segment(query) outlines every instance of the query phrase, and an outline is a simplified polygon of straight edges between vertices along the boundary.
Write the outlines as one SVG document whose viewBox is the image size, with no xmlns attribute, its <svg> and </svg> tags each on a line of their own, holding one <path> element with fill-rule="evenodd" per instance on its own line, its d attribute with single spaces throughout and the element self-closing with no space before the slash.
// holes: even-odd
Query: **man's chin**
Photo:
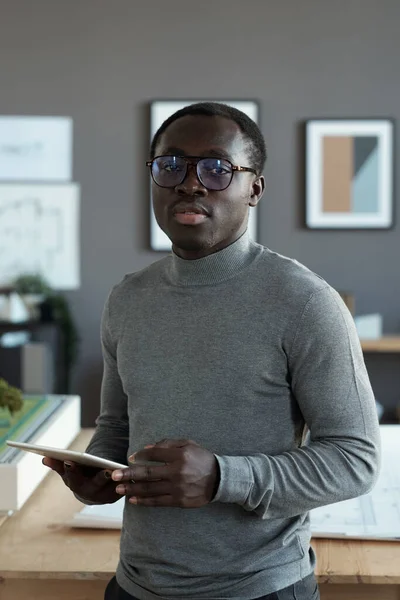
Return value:
<svg viewBox="0 0 400 600">
<path fill-rule="evenodd" d="M 172 241 L 173 245 L 178 247 L 184 250 L 191 251 L 196 251 L 201 250 L 208 247 L 209 244 L 204 240 L 182 239 L 174 239 Z"/>
<path fill-rule="evenodd" d="M 213 240 L 208 237 L 197 237 L 191 236 L 190 238 L 185 236 L 171 236 L 172 248 L 175 254 L 183 258 L 192 259 L 201 258 L 213 252 Z"/>
<path fill-rule="evenodd" d="M 196 226 L 197 227 L 186 226 L 184 231 L 179 232 L 166 232 L 171 241 L 173 246 L 189 252 L 201 251 L 212 246 L 212 240 L 209 235 L 204 235 L 204 232 L 199 231 L 200 227 Z"/>
</svg>

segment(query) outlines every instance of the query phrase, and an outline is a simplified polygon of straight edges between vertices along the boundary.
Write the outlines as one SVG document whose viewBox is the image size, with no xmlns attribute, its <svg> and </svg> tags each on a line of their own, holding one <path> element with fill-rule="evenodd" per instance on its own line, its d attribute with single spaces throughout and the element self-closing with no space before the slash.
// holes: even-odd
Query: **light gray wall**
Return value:
<svg viewBox="0 0 400 600">
<path fill-rule="evenodd" d="M 220 0 L 216 1 L 166 0 L 0 0 L 0 114 L 69 115 L 74 119 L 74 179 L 82 185 L 82 287 L 68 294 L 82 337 L 81 357 L 74 379 L 74 390 L 82 395 L 84 424 L 91 424 L 98 411 L 98 398 L 102 366 L 99 341 L 99 318 L 108 289 L 127 272 L 140 269 L 162 256 L 147 249 L 148 211 L 147 174 L 144 165 L 148 139 L 148 102 L 157 98 L 256 98 L 261 102 L 262 128 L 268 144 L 267 191 L 260 209 L 260 242 L 282 253 L 298 259 L 340 289 L 352 290 L 356 294 L 358 312 L 380 311 L 384 316 L 385 331 L 400 331 L 399 229 L 386 232 L 319 232 L 303 230 L 299 225 L 302 206 L 300 120 L 314 117 L 381 116 L 400 117 L 399 38 L 400 6 L 399 0 Z M 390 405 L 400 401 L 399 380 L 400 358 L 368 360 L 377 395 Z"/>
</svg>

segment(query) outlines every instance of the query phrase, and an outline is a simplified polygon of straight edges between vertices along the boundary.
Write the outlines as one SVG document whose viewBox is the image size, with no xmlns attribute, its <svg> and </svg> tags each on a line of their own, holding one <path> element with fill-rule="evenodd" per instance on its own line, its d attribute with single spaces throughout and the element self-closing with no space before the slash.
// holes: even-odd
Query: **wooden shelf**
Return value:
<svg viewBox="0 0 400 600">
<path fill-rule="evenodd" d="M 392 353 L 400 353 L 400 336 L 385 336 L 376 340 L 361 340 L 361 345 L 364 352 Z"/>
<path fill-rule="evenodd" d="M 32 331 L 46 327 L 54 327 L 56 323 L 52 322 L 43 322 L 38 320 L 36 321 L 28 321 L 24 322 L 16 323 L 5 321 L 0 321 L 0 334 L 9 332 L 22 331 Z"/>
</svg>

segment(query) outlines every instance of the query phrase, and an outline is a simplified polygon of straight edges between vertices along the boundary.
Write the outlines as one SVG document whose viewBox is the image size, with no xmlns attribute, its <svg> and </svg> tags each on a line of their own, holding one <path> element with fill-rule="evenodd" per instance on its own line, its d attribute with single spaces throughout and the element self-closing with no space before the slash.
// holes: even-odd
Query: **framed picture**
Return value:
<svg viewBox="0 0 400 600">
<path fill-rule="evenodd" d="M 0 184 L 0 287 L 9 286 L 18 275 L 30 273 L 42 275 L 49 283 L 52 288 L 59 290 L 76 290 L 80 284 L 80 248 L 79 233 L 80 211 L 80 186 L 76 184 Z"/>
<path fill-rule="evenodd" d="M 389 119 L 318 119 L 306 121 L 306 227 L 318 229 L 387 229 L 393 225 L 394 123 Z"/>
<path fill-rule="evenodd" d="M 240 110 L 249 116 L 254 122 L 259 123 L 259 107 L 257 101 L 245 100 L 197 100 L 160 100 L 152 102 L 150 106 L 150 138 L 152 139 L 154 135 L 163 122 L 170 116 L 177 111 L 189 105 L 202 101 L 211 101 L 220 102 L 234 107 Z M 171 247 L 171 242 L 167 236 L 158 225 L 154 216 L 151 196 L 150 199 L 150 241 L 151 249 L 159 251 L 170 251 Z M 249 224 L 248 226 L 250 235 L 254 241 L 257 241 L 257 207 L 251 207 L 249 215 Z"/>
<path fill-rule="evenodd" d="M 10 182 L 65 182 L 70 180 L 72 175 L 72 133 L 73 127 L 72 118 L 66 117 L 31 116 L 0 116 L 0 180 Z"/>
</svg>

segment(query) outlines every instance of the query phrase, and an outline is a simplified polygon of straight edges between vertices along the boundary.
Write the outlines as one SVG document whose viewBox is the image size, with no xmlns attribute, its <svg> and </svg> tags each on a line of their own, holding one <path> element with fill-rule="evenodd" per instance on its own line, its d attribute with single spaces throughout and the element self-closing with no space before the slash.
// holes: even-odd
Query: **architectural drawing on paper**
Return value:
<svg viewBox="0 0 400 600">
<path fill-rule="evenodd" d="M 78 210 L 78 189 L 77 185 L 55 186 L 31 186 L 1 185 L 0 190 L 0 285 L 7 285 L 21 273 L 41 273 L 54 289 L 71 289 L 79 286 L 79 277 Z"/>
<path fill-rule="evenodd" d="M 333 504 L 316 508 L 310 511 L 310 521 L 312 534 L 316 537 L 337 537 L 377 539 L 400 539 L 400 478 L 397 467 L 400 457 L 400 425 L 380 425 L 382 448 L 381 469 L 377 483 L 370 492 L 359 497 L 353 498 Z"/>
</svg>

